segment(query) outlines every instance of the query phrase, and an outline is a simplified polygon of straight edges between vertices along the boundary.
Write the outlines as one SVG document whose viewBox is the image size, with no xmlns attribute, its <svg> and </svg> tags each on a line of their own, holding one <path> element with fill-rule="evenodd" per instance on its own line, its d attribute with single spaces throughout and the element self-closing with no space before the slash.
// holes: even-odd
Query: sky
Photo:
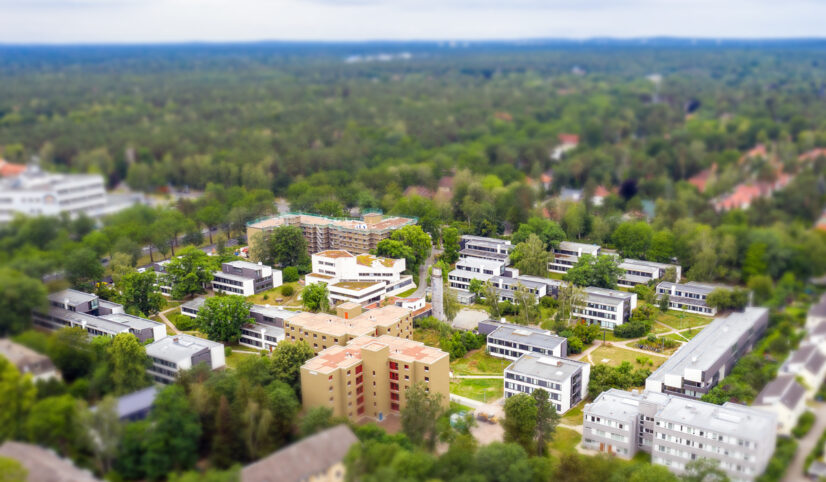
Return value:
<svg viewBox="0 0 826 482">
<path fill-rule="evenodd" d="M 697 38 L 782 38 L 825 37 L 826 0 L 438 0 L 0 0 L 0 43 L 159 43 L 201 41 L 324 40 L 328 41 L 397 40 L 449 40 L 612 37 L 625 38 L 663 36 Z"/>
</svg>

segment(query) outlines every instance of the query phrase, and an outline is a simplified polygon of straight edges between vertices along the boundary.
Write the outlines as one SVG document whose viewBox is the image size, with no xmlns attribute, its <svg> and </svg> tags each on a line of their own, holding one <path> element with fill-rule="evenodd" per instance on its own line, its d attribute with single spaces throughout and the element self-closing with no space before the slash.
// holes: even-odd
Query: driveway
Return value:
<svg viewBox="0 0 826 482">
<path fill-rule="evenodd" d="M 815 402 L 815 405 L 809 408 L 813 411 L 816 417 L 815 424 L 805 437 L 798 441 L 798 447 L 794 458 L 783 479 L 784 482 L 794 482 L 807 480 L 804 474 L 804 466 L 806 457 L 811 453 L 820 437 L 826 429 L 826 403 L 819 402 Z"/>
</svg>

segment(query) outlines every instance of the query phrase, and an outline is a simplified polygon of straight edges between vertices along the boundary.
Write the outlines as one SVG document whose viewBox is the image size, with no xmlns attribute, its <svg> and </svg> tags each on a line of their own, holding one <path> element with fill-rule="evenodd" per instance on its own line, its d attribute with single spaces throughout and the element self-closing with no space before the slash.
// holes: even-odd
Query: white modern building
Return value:
<svg viewBox="0 0 826 482">
<path fill-rule="evenodd" d="M 601 249 L 599 245 L 581 243 L 566 241 L 562 241 L 557 248 L 553 249 L 552 258 L 548 266 L 549 271 L 559 273 L 565 273 L 578 262 L 582 255 L 587 254 L 594 256 L 600 256 Z"/>
<path fill-rule="evenodd" d="M 450 288 L 465 291 L 469 291 L 471 281 L 475 279 L 485 283 L 495 277 L 504 275 L 505 271 L 505 266 L 502 262 L 472 257 L 468 257 L 459 260 L 456 264 L 454 269 L 448 273 L 448 284 Z"/>
<path fill-rule="evenodd" d="M 572 317 L 583 320 L 589 324 L 598 324 L 603 328 L 612 330 L 617 326 L 621 325 L 628 321 L 632 311 L 637 307 L 637 294 L 628 292 L 594 287 L 584 288 L 584 297 L 580 303 L 574 305 L 572 311 Z"/>
<path fill-rule="evenodd" d="M 406 268 L 406 260 L 378 257 L 367 253 L 355 254 L 342 250 L 327 250 L 312 254 L 312 273 L 306 274 L 305 283 L 312 284 L 321 282 L 327 284 L 331 303 L 336 304 L 347 302 L 355 302 L 361 304 L 368 304 L 411 289 L 415 287 L 412 276 L 403 274 Z"/>
<path fill-rule="evenodd" d="M 694 282 L 690 282 L 682 284 L 664 281 L 658 284 L 656 290 L 657 297 L 660 299 L 665 296 L 668 296 L 669 302 L 669 309 L 674 310 L 695 313 L 707 316 L 715 316 L 717 312 L 716 308 L 709 307 L 706 301 L 709 294 L 720 286 L 718 286 Z"/>
<path fill-rule="evenodd" d="M 204 305 L 207 298 L 203 296 L 200 296 L 186 302 L 181 305 L 181 314 L 192 318 L 196 318 L 200 310 Z"/>
<path fill-rule="evenodd" d="M 513 248 L 512 243 L 508 240 L 503 240 L 492 238 L 468 235 L 463 235 L 460 240 L 460 248 L 459 256 L 461 259 L 470 258 L 474 258 L 499 262 L 506 266 L 510 263 L 509 255 Z"/>
<path fill-rule="evenodd" d="M 282 271 L 262 264 L 243 261 L 232 261 L 221 264 L 221 270 L 213 273 L 212 287 L 215 292 L 249 296 L 283 285 Z"/>
<path fill-rule="evenodd" d="M 768 308 L 749 307 L 743 312 L 735 312 L 724 318 L 719 318 L 707 326 L 688 342 L 684 344 L 646 380 L 646 390 L 699 399 L 729 374 L 737 360 L 752 349 L 765 331 L 769 320 L 769 312 Z"/>
<path fill-rule="evenodd" d="M 652 281 L 660 280 L 664 278 L 670 267 L 675 271 L 675 281 L 679 282 L 681 278 L 681 266 L 677 265 L 630 259 L 625 259 L 618 266 L 624 270 L 617 283 L 620 287 L 631 288 L 641 284 L 646 285 Z"/>
<path fill-rule="evenodd" d="M 524 354 L 505 369 L 504 374 L 504 392 L 506 398 L 522 393 L 530 394 L 537 389 L 543 389 L 547 391 L 551 402 L 555 407 L 558 413 L 563 414 L 586 397 L 587 393 L 590 370 L 590 364 L 565 358 L 532 354 Z"/>
<path fill-rule="evenodd" d="M 31 216 L 57 216 L 65 213 L 72 217 L 84 214 L 92 218 L 98 218 L 143 201 L 143 197 L 139 194 L 123 199 L 110 199 L 107 195 L 103 176 L 80 174 L 60 174 L 44 172 L 33 166 L 29 166 L 22 174 L 8 178 L 0 178 L 0 223 L 10 222 L 16 214 Z"/>
<path fill-rule="evenodd" d="M 487 352 L 492 356 L 511 360 L 515 360 L 526 354 L 535 354 L 563 358 L 567 356 L 567 338 L 551 335 L 550 331 L 506 323 L 500 323 L 489 321 L 483 322 L 494 329 L 487 336 Z"/>
<path fill-rule="evenodd" d="M 582 447 L 631 459 L 639 449 L 651 453 L 652 463 L 665 466 L 677 474 L 683 473 L 690 462 L 703 458 L 717 460 L 721 469 L 734 481 L 753 481 L 763 473 L 775 449 L 777 417 L 771 412 L 732 403 L 717 405 L 659 393 L 645 392 L 628 392 L 612 389 L 600 394 L 592 403 L 585 405 L 583 427 Z"/>
<path fill-rule="evenodd" d="M 147 368 L 147 372 L 155 381 L 166 384 L 174 382 L 179 372 L 190 369 L 203 362 L 212 370 L 223 368 L 225 364 L 224 344 L 185 334 L 176 334 L 156 341 L 146 346 L 146 353 L 152 362 L 152 366 Z"/>
<path fill-rule="evenodd" d="M 776 415 L 778 424 L 777 429 L 779 433 L 788 436 L 796 425 L 799 418 L 806 410 L 806 389 L 797 382 L 793 374 L 781 374 L 767 384 L 754 400 L 753 407 L 772 412 Z"/>
</svg>

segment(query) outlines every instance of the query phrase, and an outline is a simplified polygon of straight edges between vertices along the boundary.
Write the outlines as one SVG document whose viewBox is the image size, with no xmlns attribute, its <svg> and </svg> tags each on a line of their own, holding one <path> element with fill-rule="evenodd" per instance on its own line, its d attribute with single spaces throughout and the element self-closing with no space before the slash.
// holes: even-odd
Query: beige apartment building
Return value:
<svg viewBox="0 0 826 482">
<path fill-rule="evenodd" d="M 363 312 L 360 304 L 350 302 L 339 305 L 336 310 L 336 314 L 302 312 L 284 321 L 285 339 L 293 342 L 302 340 L 308 343 L 316 353 L 336 345 L 344 346 L 351 340 L 364 336 L 377 336 L 387 335 L 407 339 L 412 337 L 413 330 L 412 311 L 399 306 L 389 305 Z"/>
<path fill-rule="evenodd" d="M 449 354 L 443 351 L 412 340 L 386 335 L 377 337 L 365 336 L 356 338 L 343 346 L 335 345 L 324 350 L 301 367 L 301 385 L 304 408 L 328 406 L 336 416 L 346 416 L 350 419 L 356 421 L 364 417 L 371 417 L 381 420 L 388 414 L 398 413 L 406 405 L 406 390 L 417 383 L 423 383 L 429 393 L 440 393 L 445 407 L 449 404 Z"/>
<path fill-rule="evenodd" d="M 376 248 L 378 243 L 382 240 L 390 237 L 392 232 L 404 226 L 416 224 L 416 219 L 403 217 L 384 217 L 381 212 L 372 212 L 363 214 L 362 219 L 334 218 L 319 215 L 298 213 L 285 214 L 251 222 L 247 226 L 247 239 L 251 240 L 253 235 L 258 232 L 262 232 L 265 236 L 276 228 L 282 226 L 295 226 L 301 228 L 308 245 L 308 250 L 310 254 L 333 249 L 347 250 L 353 253 L 366 253 Z"/>
</svg>

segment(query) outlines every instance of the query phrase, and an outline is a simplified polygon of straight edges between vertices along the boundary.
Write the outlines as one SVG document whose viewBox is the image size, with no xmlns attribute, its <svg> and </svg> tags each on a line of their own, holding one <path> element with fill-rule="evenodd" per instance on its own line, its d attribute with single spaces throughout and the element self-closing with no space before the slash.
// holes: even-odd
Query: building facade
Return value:
<svg viewBox="0 0 826 482">
<path fill-rule="evenodd" d="M 323 350 L 301 367 L 301 386 L 304 409 L 321 406 L 330 408 L 335 416 L 345 416 L 354 421 L 368 416 L 382 421 L 385 415 L 398 413 L 406 406 L 406 391 L 415 384 L 422 383 L 428 392 L 441 394 L 445 407 L 449 402 L 449 353 L 416 341 L 385 335 L 377 337 L 363 336 L 351 340 L 344 346 L 336 345 Z"/>
<path fill-rule="evenodd" d="M 10 339 L 4 338 L 0 340 L 0 355 L 6 359 L 16 367 L 21 374 L 30 374 L 33 381 L 55 379 L 62 379 L 61 375 L 49 357 L 39 353 L 23 345 L 14 342 Z"/>
<path fill-rule="evenodd" d="M 716 308 L 709 307 L 706 301 L 709 294 L 718 287 L 705 284 L 693 282 L 683 283 L 662 282 L 657 285 L 656 293 L 659 299 L 668 296 L 669 302 L 669 309 L 690 312 L 708 316 L 715 316 L 717 312 Z"/>
<path fill-rule="evenodd" d="M 552 335 L 549 331 L 506 323 L 499 323 L 488 320 L 483 323 L 489 326 L 494 325 L 495 327 L 487 336 L 487 351 L 492 356 L 511 360 L 515 360 L 526 354 L 535 354 L 563 358 L 567 356 L 567 338 Z"/>
<path fill-rule="evenodd" d="M 245 296 L 250 296 L 282 285 L 283 281 L 282 272 L 269 266 L 243 261 L 230 261 L 222 264 L 221 270 L 213 273 L 212 287 L 215 292 Z"/>
<path fill-rule="evenodd" d="M 509 255 L 513 248 L 511 241 L 484 237 L 468 235 L 463 235 L 460 239 L 460 249 L 459 256 L 461 259 L 470 258 L 480 259 L 499 262 L 506 266 L 510 263 Z"/>
<path fill-rule="evenodd" d="M 368 254 L 355 254 L 342 250 L 326 250 L 312 255 L 312 273 L 306 274 L 305 283 L 312 284 L 321 282 L 327 284 L 331 304 L 354 302 L 361 304 L 373 303 L 415 287 L 412 276 L 403 274 L 406 267 L 406 260 L 379 257 Z"/>
<path fill-rule="evenodd" d="M 622 325 L 630 319 L 631 312 L 637 307 L 637 294 L 628 292 L 587 286 L 584 290 L 584 298 L 572 307 L 572 316 L 589 324 L 597 324 L 603 328 L 612 330 L 617 326 Z"/>
<path fill-rule="evenodd" d="M 735 312 L 725 318 L 719 318 L 707 326 L 688 342 L 682 346 L 646 380 L 646 389 L 690 398 L 698 398 L 707 393 L 730 372 L 737 360 L 750 351 L 766 330 L 769 319 L 768 308 L 749 307 L 743 312 Z"/>
<path fill-rule="evenodd" d="M 587 395 L 590 368 L 589 364 L 565 358 L 532 354 L 524 354 L 505 369 L 504 374 L 504 392 L 506 398 L 522 393 L 530 394 L 537 389 L 542 389 L 548 392 L 550 401 L 554 405 L 557 412 L 563 414 L 584 399 Z"/>
<path fill-rule="evenodd" d="M 584 254 L 588 254 L 594 256 L 599 256 L 601 249 L 599 245 L 572 242 L 568 241 L 562 241 L 557 248 L 553 248 L 552 258 L 548 266 L 549 271 L 559 273 L 565 273 L 579 261 L 580 257 Z"/>
<path fill-rule="evenodd" d="M 795 376 L 791 374 L 780 374 L 763 388 L 753 402 L 753 407 L 769 411 L 776 415 L 778 424 L 777 429 L 778 433 L 789 436 L 796 425 L 799 418 L 806 410 L 806 389 L 795 380 Z"/>
<path fill-rule="evenodd" d="M 681 278 L 681 266 L 677 265 L 630 259 L 624 259 L 619 267 L 624 270 L 617 283 L 619 287 L 632 288 L 638 285 L 642 284 L 646 285 L 651 282 L 663 279 L 669 269 L 673 269 L 675 276 L 675 282 L 679 282 Z"/>
<path fill-rule="evenodd" d="M 146 353 L 153 364 L 147 369 L 147 373 L 157 382 L 166 384 L 173 383 L 180 372 L 191 369 L 197 365 L 203 363 L 213 370 L 225 367 L 224 344 L 185 334 L 177 334 L 156 341 L 146 346 Z"/>
<path fill-rule="evenodd" d="M 327 250 L 344 250 L 354 253 L 367 253 L 375 249 L 381 240 L 389 238 L 392 232 L 405 226 L 416 224 L 416 219 L 400 217 L 385 217 L 379 212 L 365 213 L 362 219 L 346 219 L 332 218 L 319 215 L 298 213 L 285 214 L 257 221 L 247 224 L 247 239 L 251 240 L 253 235 L 259 232 L 266 234 L 281 226 L 294 226 L 300 228 L 308 244 L 308 250 L 310 254 Z"/>
</svg>

